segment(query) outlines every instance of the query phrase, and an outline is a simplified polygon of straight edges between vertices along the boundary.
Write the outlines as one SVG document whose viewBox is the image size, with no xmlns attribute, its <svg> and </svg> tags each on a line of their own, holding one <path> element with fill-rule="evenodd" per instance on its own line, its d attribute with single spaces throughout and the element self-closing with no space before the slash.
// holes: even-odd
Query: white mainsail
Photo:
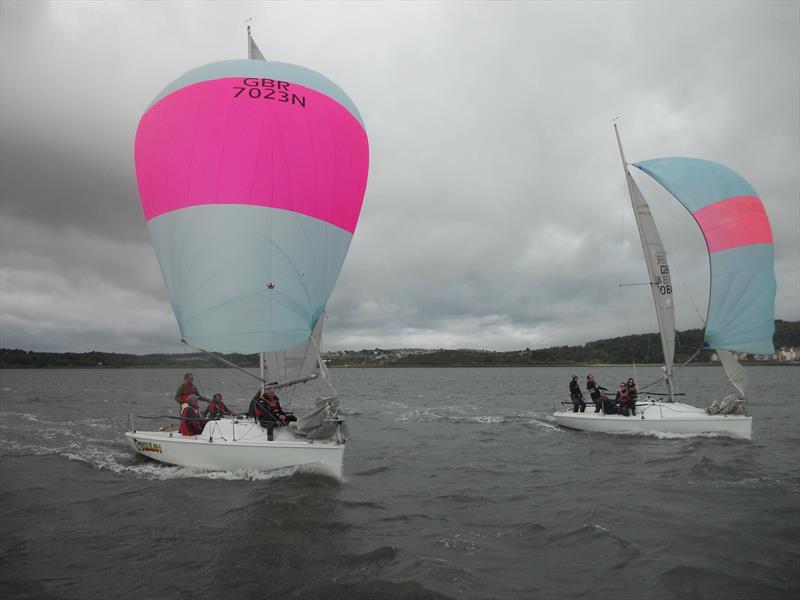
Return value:
<svg viewBox="0 0 800 600">
<path fill-rule="evenodd" d="M 251 35 L 251 30 L 249 24 L 247 28 L 248 50 L 248 59 L 253 60 L 266 60 L 264 56 L 253 39 Z"/>
<path fill-rule="evenodd" d="M 322 334 L 324 323 L 324 313 L 318 320 L 309 338 L 301 344 L 292 348 L 282 351 L 262 353 L 263 369 L 262 379 L 265 383 L 274 382 L 285 384 L 296 381 L 300 381 L 317 376 L 319 372 L 320 348 Z"/>
<path fill-rule="evenodd" d="M 672 283 L 666 253 L 649 206 L 631 175 L 625 158 L 616 123 L 614 127 L 624 168 L 633 210 L 639 233 L 647 267 L 659 328 L 665 367 L 665 380 L 667 384 L 670 402 L 673 398 L 672 371 L 675 347 L 675 320 Z"/>
</svg>

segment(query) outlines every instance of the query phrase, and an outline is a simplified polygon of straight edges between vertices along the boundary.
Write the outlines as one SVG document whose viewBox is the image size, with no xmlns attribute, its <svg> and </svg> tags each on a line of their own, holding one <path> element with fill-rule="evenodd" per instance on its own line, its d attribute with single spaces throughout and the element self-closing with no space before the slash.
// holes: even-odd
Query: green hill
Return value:
<svg viewBox="0 0 800 600">
<path fill-rule="evenodd" d="M 597 340 L 582 345 L 500 352 L 480 350 L 392 350 L 384 349 L 332 352 L 324 356 L 330 366 L 394 366 L 531 366 L 583 364 L 599 364 L 662 363 L 662 353 L 658 334 L 650 333 Z M 0 368 L 143 367 L 157 367 L 192 368 L 222 365 L 203 353 L 138 355 L 99 352 L 75 353 L 50 353 L 0 348 Z M 677 333 L 675 363 L 681 363 L 689 359 L 702 345 L 702 330 L 695 329 Z M 800 323 L 777 320 L 774 342 L 776 348 L 789 347 L 800 348 Z M 258 355 L 233 353 L 220 355 L 230 362 L 243 367 L 259 367 Z M 693 362 L 701 364 L 710 361 L 713 351 L 701 350 Z"/>
</svg>

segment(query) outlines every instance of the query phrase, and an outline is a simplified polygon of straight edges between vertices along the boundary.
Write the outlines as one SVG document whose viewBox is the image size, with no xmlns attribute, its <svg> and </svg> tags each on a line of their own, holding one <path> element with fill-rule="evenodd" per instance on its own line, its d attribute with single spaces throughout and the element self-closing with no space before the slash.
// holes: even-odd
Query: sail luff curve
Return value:
<svg viewBox="0 0 800 600">
<path fill-rule="evenodd" d="M 709 254 L 711 281 L 704 343 L 705 347 L 756 354 L 769 354 L 773 352 L 775 282 L 773 240 L 770 224 L 761 200 L 747 181 L 727 167 L 707 160 L 681 157 L 669 157 L 633 163 L 635 167 L 651 176 L 669 192 L 691 213 L 703 234 Z"/>
</svg>

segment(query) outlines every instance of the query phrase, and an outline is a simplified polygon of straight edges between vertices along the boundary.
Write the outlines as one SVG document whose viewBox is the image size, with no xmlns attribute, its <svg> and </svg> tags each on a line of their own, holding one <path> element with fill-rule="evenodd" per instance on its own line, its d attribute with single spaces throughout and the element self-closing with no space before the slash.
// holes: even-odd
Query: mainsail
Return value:
<svg viewBox="0 0 800 600">
<path fill-rule="evenodd" d="M 746 383 L 743 369 L 739 368 L 734 353 L 769 354 L 773 352 L 775 283 L 773 242 L 771 228 L 761 200 L 747 181 L 727 167 L 710 161 L 692 158 L 661 158 L 637 163 L 633 165 L 651 176 L 674 196 L 693 216 L 702 231 L 709 253 L 711 284 L 703 346 L 717 349 L 723 365 L 731 380 L 744 396 Z"/>
<path fill-rule="evenodd" d="M 672 282 L 666 253 L 649 206 L 628 169 L 616 124 L 614 125 L 635 218 L 644 254 L 659 327 L 665 370 L 665 379 L 671 400 L 673 395 L 672 372 L 675 348 L 675 321 Z"/>
<path fill-rule="evenodd" d="M 303 67 L 264 60 L 248 33 L 249 56 L 260 60 L 227 60 L 192 69 L 165 88 L 142 115 L 136 135 L 135 158 L 141 202 L 181 335 L 192 346 L 220 352 L 277 352 L 309 344 L 338 276 L 358 220 L 366 186 L 369 160 L 368 142 L 361 115 L 346 94 L 325 76 Z"/>
<path fill-rule="evenodd" d="M 251 33 L 251 29 L 249 24 L 247 28 L 248 52 L 248 59 L 255 60 L 265 60 L 264 56 L 253 39 Z"/>
</svg>

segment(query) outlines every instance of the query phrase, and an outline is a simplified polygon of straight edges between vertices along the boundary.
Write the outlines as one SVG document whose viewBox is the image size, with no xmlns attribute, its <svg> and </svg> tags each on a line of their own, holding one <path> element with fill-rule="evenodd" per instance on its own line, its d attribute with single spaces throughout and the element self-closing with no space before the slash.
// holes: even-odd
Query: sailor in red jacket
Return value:
<svg viewBox="0 0 800 600">
<path fill-rule="evenodd" d="M 273 440 L 273 429 L 276 425 L 281 426 L 288 425 L 290 422 L 298 420 L 293 414 L 284 412 L 276 395 L 274 388 L 270 386 L 266 388 L 261 396 L 255 401 L 254 408 L 254 415 L 256 419 L 262 426 L 267 428 L 268 440 Z"/>
<path fill-rule="evenodd" d="M 182 404 L 181 417 L 180 434 L 187 436 L 192 436 L 199 435 L 202 431 L 206 421 L 200 417 L 197 396 L 191 394 L 187 399 L 186 403 Z"/>
<path fill-rule="evenodd" d="M 203 412 L 202 416 L 211 420 L 215 420 L 219 419 L 224 415 L 230 415 L 234 413 L 226 406 L 222 400 L 222 395 L 219 393 L 215 393 L 212 398 L 207 407 Z"/>
<path fill-rule="evenodd" d="M 619 413 L 625 416 L 629 416 L 630 410 L 630 401 L 629 390 L 626 383 L 624 382 L 620 384 L 620 388 L 616 395 L 615 399 L 618 404 L 619 409 Z"/>
<path fill-rule="evenodd" d="M 193 382 L 193 373 L 185 373 L 183 381 L 178 388 L 174 397 L 176 402 L 180 405 L 187 403 L 189 396 L 193 394 L 199 396 L 200 394 Z"/>
</svg>

